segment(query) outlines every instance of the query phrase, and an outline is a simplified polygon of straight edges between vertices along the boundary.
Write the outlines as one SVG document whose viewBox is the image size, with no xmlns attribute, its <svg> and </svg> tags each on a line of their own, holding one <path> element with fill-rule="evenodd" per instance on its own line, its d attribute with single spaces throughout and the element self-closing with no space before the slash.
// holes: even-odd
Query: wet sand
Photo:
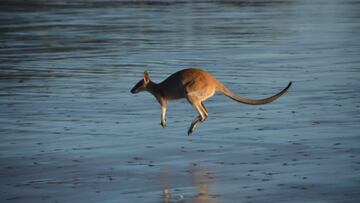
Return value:
<svg viewBox="0 0 360 203">
<path fill-rule="evenodd" d="M 261 2 L 235 1 L 188 3 L 159 1 L 135 3 L 114 2 L 66 4 L 59 1 L 25 5 L 18 3 L 2 3 L 0 11 L 0 61 L 0 202 L 263 202 L 360 202 L 360 139 L 359 135 L 360 111 L 360 71 L 359 4 L 355 1 L 265 1 Z M 141 77 L 146 68 L 155 82 L 159 82 L 175 71 L 189 67 L 202 67 L 210 72 L 236 93 L 251 98 L 260 98 L 272 95 L 283 88 L 290 80 L 294 82 L 289 92 L 274 103 L 262 106 L 250 106 L 237 103 L 221 95 L 217 95 L 205 103 L 210 113 L 209 118 L 189 137 L 185 132 L 197 114 L 185 100 L 171 102 L 168 106 L 167 125 L 163 130 L 160 124 L 160 107 L 152 96 L 146 93 L 135 95 L 130 94 L 130 89 Z"/>
</svg>

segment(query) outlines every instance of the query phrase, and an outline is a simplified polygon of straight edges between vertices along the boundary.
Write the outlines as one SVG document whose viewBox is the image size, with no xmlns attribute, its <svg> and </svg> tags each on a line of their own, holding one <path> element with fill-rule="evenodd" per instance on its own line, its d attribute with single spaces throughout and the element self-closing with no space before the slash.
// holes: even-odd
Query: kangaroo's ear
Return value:
<svg viewBox="0 0 360 203">
<path fill-rule="evenodd" d="M 150 77 L 148 72 L 146 71 L 144 71 L 144 79 L 145 83 L 148 83 L 150 81 Z"/>
</svg>

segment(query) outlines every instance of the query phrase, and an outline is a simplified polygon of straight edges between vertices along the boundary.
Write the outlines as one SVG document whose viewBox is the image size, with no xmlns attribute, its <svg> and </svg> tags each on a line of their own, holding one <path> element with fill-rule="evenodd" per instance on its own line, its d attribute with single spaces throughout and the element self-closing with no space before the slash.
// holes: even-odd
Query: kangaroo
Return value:
<svg viewBox="0 0 360 203">
<path fill-rule="evenodd" d="M 255 100 L 256 99 L 250 99 L 238 96 L 227 88 L 217 79 L 206 71 L 196 68 L 190 68 L 181 70 L 171 75 L 166 79 L 160 83 L 155 83 L 150 80 L 149 72 L 145 71 L 144 76 L 131 90 L 132 94 L 138 93 L 144 91 L 151 93 L 157 100 L 160 103 L 162 111 L 161 116 L 161 124 L 163 128 L 166 126 L 166 122 L 167 100 L 174 100 L 184 98 L 196 109 L 199 114 L 192 122 L 188 130 L 188 136 L 197 128 L 199 124 L 205 121 L 208 116 L 208 111 L 203 102 L 212 96 L 217 92 L 220 92 L 226 96 L 238 102 L 251 105 L 260 105 L 269 103 L 275 100 L 285 93 L 292 84 L 291 80 L 288 84 L 282 91 L 268 98 Z"/>
</svg>

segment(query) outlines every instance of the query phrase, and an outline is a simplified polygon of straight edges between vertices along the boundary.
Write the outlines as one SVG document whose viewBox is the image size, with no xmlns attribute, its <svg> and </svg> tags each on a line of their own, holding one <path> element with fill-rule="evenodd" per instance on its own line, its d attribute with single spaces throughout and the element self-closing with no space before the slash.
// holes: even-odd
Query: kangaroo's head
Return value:
<svg viewBox="0 0 360 203">
<path fill-rule="evenodd" d="M 135 94 L 143 91 L 147 90 L 148 84 L 149 86 L 150 78 L 149 74 L 146 70 L 144 73 L 144 75 L 143 79 L 142 79 L 131 89 L 131 93 Z"/>
</svg>

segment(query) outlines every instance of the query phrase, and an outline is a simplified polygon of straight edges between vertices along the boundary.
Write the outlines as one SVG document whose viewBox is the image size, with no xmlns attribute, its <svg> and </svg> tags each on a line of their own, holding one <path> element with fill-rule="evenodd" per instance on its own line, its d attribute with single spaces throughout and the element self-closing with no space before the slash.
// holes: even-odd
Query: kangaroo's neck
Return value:
<svg viewBox="0 0 360 203">
<path fill-rule="evenodd" d="M 147 91 L 150 93 L 158 100 L 162 97 L 162 92 L 159 86 L 159 84 L 155 83 L 150 80 L 148 85 L 147 86 Z"/>
</svg>

